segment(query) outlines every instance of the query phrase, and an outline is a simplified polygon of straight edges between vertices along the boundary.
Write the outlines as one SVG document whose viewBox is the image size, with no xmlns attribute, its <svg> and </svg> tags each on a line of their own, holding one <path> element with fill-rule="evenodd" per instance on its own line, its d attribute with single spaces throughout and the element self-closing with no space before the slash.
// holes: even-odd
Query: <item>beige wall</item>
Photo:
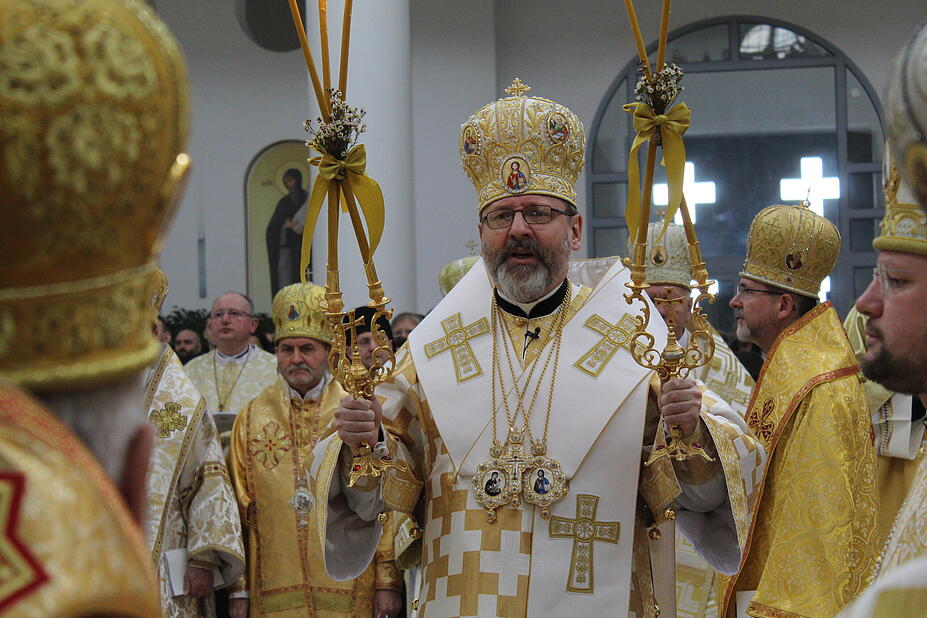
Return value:
<svg viewBox="0 0 927 618">
<path fill-rule="evenodd" d="M 352 103 L 371 109 L 371 130 L 365 141 L 370 152 L 371 172 L 385 187 L 388 223 L 377 265 L 398 310 L 428 310 L 440 299 L 436 276 L 445 263 L 467 254 L 466 242 L 476 237 L 473 193 L 458 163 L 457 130 L 471 112 L 496 97 L 515 75 L 534 87 L 532 93 L 556 99 L 572 108 L 589 126 L 607 87 L 635 54 L 622 3 L 609 0 L 562 2 L 547 0 L 357 0 L 354 12 L 358 27 L 353 38 L 352 63 L 365 62 L 371 73 L 352 75 L 370 85 L 353 91 Z M 309 114 L 304 64 L 298 51 L 282 54 L 259 50 L 240 32 L 231 2 L 216 0 L 157 0 L 156 5 L 182 43 L 190 66 L 193 101 L 191 149 L 195 163 L 194 177 L 161 261 L 172 282 L 167 305 L 206 306 L 209 300 L 197 298 L 196 239 L 201 220 L 206 236 L 209 296 L 245 285 L 242 181 L 249 160 L 264 145 L 283 138 L 303 139 L 302 122 Z M 881 92 L 889 61 L 927 11 L 922 0 L 900 0 L 884 3 L 843 0 L 797 1 L 676 0 L 671 29 L 708 18 L 734 14 L 764 16 L 797 24 L 835 45 L 862 69 L 869 81 Z M 638 13 L 648 44 L 657 38 L 659 3 L 638 1 Z M 393 123 L 403 104 L 411 108 L 412 121 L 406 126 L 376 127 L 375 122 Z M 387 53 L 391 59 L 386 69 L 401 78 L 382 81 L 378 63 Z M 402 45 L 407 45 L 411 87 L 402 78 Z M 346 274 L 347 289 L 363 291 L 362 282 Z M 407 30 L 401 25 L 404 12 L 409 14 Z M 581 204 L 585 198 L 583 180 L 579 184 Z"/>
</svg>

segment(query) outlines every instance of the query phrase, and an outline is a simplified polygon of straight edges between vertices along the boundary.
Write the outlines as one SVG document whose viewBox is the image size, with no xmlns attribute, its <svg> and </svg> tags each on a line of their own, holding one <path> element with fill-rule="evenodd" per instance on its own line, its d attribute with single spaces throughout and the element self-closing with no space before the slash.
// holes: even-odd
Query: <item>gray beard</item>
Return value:
<svg viewBox="0 0 927 618">
<path fill-rule="evenodd" d="M 570 248 L 570 237 L 568 231 L 560 248 L 550 250 L 544 249 L 535 240 L 510 240 L 503 249 L 495 253 L 488 252 L 484 246 L 483 253 L 487 268 L 501 294 L 507 299 L 520 303 L 529 303 L 538 299 L 551 287 L 558 282 L 558 276 L 569 260 Z M 508 264 L 505 260 L 509 253 L 517 248 L 527 248 L 533 251 L 539 260 L 536 265 L 517 264 Z"/>
</svg>

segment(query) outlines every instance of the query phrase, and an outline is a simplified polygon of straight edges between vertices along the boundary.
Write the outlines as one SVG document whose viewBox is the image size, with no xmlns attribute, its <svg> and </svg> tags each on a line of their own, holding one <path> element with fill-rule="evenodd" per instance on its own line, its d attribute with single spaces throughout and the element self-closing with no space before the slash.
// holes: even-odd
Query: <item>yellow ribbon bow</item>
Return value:
<svg viewBox="0 0 927 618">
<path fill-rule="evenodd" d="M 344 159 L 340 160 L 329 154 L 313 158 L 307 162 L 320 168 L 315 180 L 309 200 L 307 217 L 304 225 L 302 241 L 300 271 L 302 282 L 306 282 L 306 272 L 310 259 L 313 232 L 325 197 L 332 182 L 339 183 L 342 195 L 349 194 L 357 197 L 366 222 L 369 239 L 369 250 L 367 255 L 361 255 L 365 264 L 370 261 L 382 236 L 385 220 L 385 210 L 382 192 L 377 182 L 365 174 L 367 159 L 364 145 L 358 144 L 349 151 Z M 352 204 L 354 200 L 347 200 L 347 204 Z M 335 239 L 329 239 L 330 244 Z"/>
<path fill-rule="evenodd" d="M 685 148 L 682 137 L 690 125 L 690 110 L 685 103 L 680 102 L 671 108 L 667 114 L 656 115 L 650 105 L 643 103 L 630 103 L 623 106 L 624 110 L 633 114 L 633 127 L 637 134 L 631 146 L 628 162 L 628 198 L 626 210 L 626 220 L 631 240 L 635 239 L 642 212 L 637 151 L 659 128 L 664 156 L 663 164 L 666 169 L 669 199 L 661 237 L 678 209 L 683 193 L 684 169 L 686 157 Z"/>
</svg>

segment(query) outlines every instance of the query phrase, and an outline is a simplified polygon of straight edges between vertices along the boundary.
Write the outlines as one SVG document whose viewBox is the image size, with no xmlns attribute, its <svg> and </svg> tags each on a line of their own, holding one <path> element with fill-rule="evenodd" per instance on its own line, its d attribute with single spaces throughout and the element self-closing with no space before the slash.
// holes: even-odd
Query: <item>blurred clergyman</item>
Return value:
<svg viewBox="0 0 927 618">
<path fill-rule="evenodd" d="M 165 26 L 145 3 L 109 0 L 4 2 L 0 11 L 0 63 L 4 86 L 0 88 L 0 218 L 0 478 L 0 517 L 3 521 L 0 567 L 0 613 L 4 616 L 159 615 L 158 592 L 143 539 L 137 526 L 145 520 L 147 472 L 154 428 L 140 412 L 146 367 L 155 360 L 160 346 L 152 335 L 151 299 L 159 281 L 155 261 L 161 234 L 174 210 L 190 164 L 184 151 L 187 133 L 188 89 L 181 51 Z"/>
<path fill-rule="evenodd" d="M 202 342 L 199 335 L 194 331 L 189 329 L 185 329 L 178 332 L 174 340 L 174 349 L 176 354 L 183 364 L 185 364 L 202 353 Z"/>
</svg>

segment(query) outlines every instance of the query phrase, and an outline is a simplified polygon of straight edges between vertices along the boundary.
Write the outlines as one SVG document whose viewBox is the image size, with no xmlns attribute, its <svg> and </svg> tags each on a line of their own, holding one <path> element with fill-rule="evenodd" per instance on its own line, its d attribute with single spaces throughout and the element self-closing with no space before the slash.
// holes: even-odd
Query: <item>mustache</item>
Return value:
<svg viewBox="0 0 927 618">
<path fill-rule="evenodd" d="M 873 320 L 870 320 L 867 324 L 864 330 L 865 334 L 872 337 L 879 339 L 883 339 L 883 334 L 881 330 L 878 325 L 873 323 Z"/>
<path fill-rule="evenodd" d="M 312 373 L 313 369 L 308 365 L 304 363 L 300 363 L 298 364 L 294 364 L 287 368 L 286 372 L 291 373 L 297 370 L 303 370 Z"/>
</svg>

